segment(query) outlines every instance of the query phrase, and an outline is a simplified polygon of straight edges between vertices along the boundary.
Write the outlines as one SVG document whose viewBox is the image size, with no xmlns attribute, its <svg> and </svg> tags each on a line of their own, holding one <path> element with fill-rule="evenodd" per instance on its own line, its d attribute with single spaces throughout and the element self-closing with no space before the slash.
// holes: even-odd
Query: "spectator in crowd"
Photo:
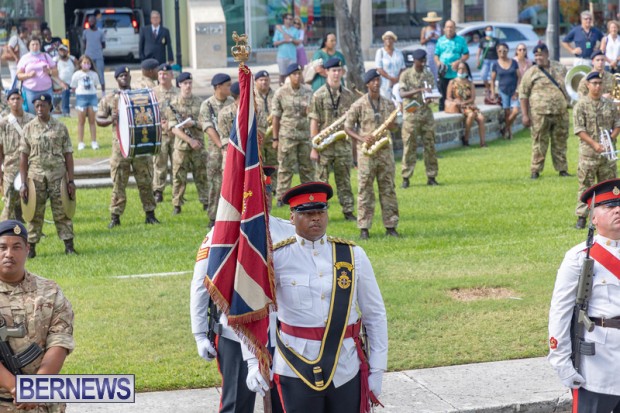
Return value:
<svg viewBox="0 0 620 413">
<path fill-rule="evenodd" d="M 574 66 L 581 65 L 591 65 L 591 56 L 594 50 L 598 49 L 598 45 L 604 36 L 596 27 L 593 27 L 593 14 L 589 11 L 583 11 L 580 16 L 581 20 L 581 25 L 575 27 L 566 35 L 561 43 L 564 48 L 576 57 L 574 60 Z M 570 46 L 573 42 L 575 47 Z"/>
<path fill-rule="evenodd" d="M 58 48 L 62 43 L 62 39 L 59 37 L 53 37 L 52 33 L 50 28 L 46 26 L 42 31 L 42 51 L 43 51 L 53 57 L 56 57 L 58 54 Z"/>
<path fill-rule="evenodd" d="M 616 73 L 619 72 L 618 67 L 618 62 L 620 59 L 620 39 L 618 35 L 619 27 L 620 23 L 615 20 L 610 20 L 607 24 L 607 33 L 601 42 L 601 50 L 605 55 L 606 65 L 606 69 L 612 73 Z"/>
<path fill-rule="evenodd" d="M 308 63 L 306 52 L 304 47 L 306 28 L 299 16 L 294 17 L 294 26 L 299 32 L 299 40 L 301 41 L 299 45 L 298 44 L 296 50 L 297 58 L 297 62 L 303 69 Z"/>
<path fill-rule="evenodd" d="M 71 91 L 70 86 L 73 74 L 78 67 L 76 58 L 70 54 L 67 45 L 61 44 L 58 50 L 58 55 L 54 59 L 57 65 L 59 79 L 63 82 L 63 89 L 61 99 L 62 116 L 70 116 L 70 101 Z"/>
<path fill-rule="evenodd" d="M 78 113 L 78 124 L 77 128 L 78 134 L 78 150 L 82 150 L 85 148 L 84 139 L 84 129 L 86 117 L 88 117 L 90 132 L 92 149 L 100 149 L 96 139 L 96 120 L 95 116 L 98 107 L 97 88 L 100 84 L 95 65 L 92 59 L 86 55 L 83 55 L 78 62 L 80 69 L 73 74 L 71 81 L 71 89 L 75 90 L 76 99 L 76 103 L 75 107 Z"/>
<path fill-rule="evenodd" d="M 103 29 L 104 27 L 104 22 L 102 18 L 102 13 L 99 8 L 94 11 L 94 13 L 96 20 L 96 24 L 98 29 Z"/>
<path fill-rule="evenodd" d="M 382 35 L 383 47 L 377 50 L 375 57 L 375 66 L 378 72 L 381 76 L 381 95 L 387 99 L 391 99 L 393 86 L 398 83 L 401 72 L 406 69 L 403 54 L 399 49 L 395 48 L 394 44 L 397 40 L 397 36 L 391 31 L 387 31 Z"/>
<path fill-rule="evenodd" d="M 280 84 L 283 84 L 285 80 L 288 67 L 292 64 L 297 62 L 297 46 L 301 43 L 299 30 L 292 26 L 293 18 L 291 14 L 287 13 L 283 15 L 283 26 L 281 25 L 277 26 L 274 34 L 273 41 L 274 47 L 277 47 L 277 61 L 279 69 Z"/>
<path fill-rule="evenodd" d="M 346 63 L 344 55 L 339 51 L 336 50 L 337 41 L 335 34 L 330 32 L 326 34 L 319 49 L 314 54 L 312 60 L 312 64 L 315 64 L 315 68 L 316 74 L 312 82 L 312 88 L 314 92 L 326 83 L 327 71 L 323 66 L 327 61 L 333 57 L 340 59 L 342 63 L 342 67 L 345 67 Z M 344 74 L 342 79 L 344 82 Z M 319 60 L 321 64 L 318 64 Z"/>
<path fill-rule="evenodd" d="M 448 84 L 446 100 L 450 104 L 455 105 L 464 116 L 465 124 L 465 132 L 461 139 L 464 146 L 469 146 L 469 139 L 473 122 L 476 121 L 479 127 L 480 147 L 486 147 L 485 138 L 485 120 L 484 116 L 474 102 L 476 97 L 475 91 L 475 87 L 473 83 L 469 66 L 466 62 L 460 61 L 457 67 L 457 76 Z"/>
<path fill-rule="evenodd" d="M 32 38 L 29 42 L 29 52 L 20 58 L 17 67 L 17 77 L 22 83 L 22 90 L 27 106 L 29 113 L 35 114 L 34 106 L 32 102 L 35 97 L 42 94 L 52 94 L 52 76 L 57 76 L 56 64 L 51 56 L 41 51 L 41 40 L 38 38 Z"/>
<path fill-rule="evenodd" d="M 519 43 L 515 51 L 515 55 L 514 59 L 517 63 L 519 69 L 520 77 L 523 77 L 524 73 L 532 66 L 532 61 L 528 57 L 527 52 L 527 46 L 523 43 Z"/>
<path fill-rule="evenodd" d="M 434 59 L 436 43 L 441 35 L 441 29 L 438 23 L 441 21 L 441 17 L 438 16 L 436 12 L 432 11 L 427 13 L 426 17 L 422 18 L 422 20 L 428 23 L 428 26 L 423 27 L 420 36 L 420 43 L 425 46 L 428 58 L 427 63 L 430 70 L 434 77 L 436 82 L 438 81 L 437 66 Z"/>
<path fill-rule="evenodd" d="M 498 56 L 497 51 L 498 39 L 493 36 L 494 30 L 492 25 L 485 26 L 485 36 L 481 39 L 476 57 L 476 64 L 479 70 L 481 68 L 481 77 L 484 83 L 485 93 L 485 98 L 490 97 L 491 91 L 489 80 L 492 66 L 497 60 Z"/>
<path fill-rule="evenodd" d="M 439 85 L 439 90 L 442 96 L 439 102 L 439 110 L 443 112 L 445 105 L 446 94 L 449 82 L 457 76 L 457 70 L 460 62 L 466 62 L 469 56 L 469 52 L 466 40 L 461 36 L 456 35 L 456 27 L 455 22 L 451 20 L 447 20 L 444 26 L 444 35 L 439 38 L 436 46 L 435 55 L 435 62 L 438 67 Z"/>
<path fill-rule="evenodd" d="M 156 10 L 152 10 L 150 17 L 151 25 L 143 27 L 140 32 L 139 41 L 139 53 L 141 61 L 151 58 L 156 59 L 161 64 L 166 63 L 166 54 L 168 59 L 167 61 L 170 65 L 174 62 L 174 58 L 172 48 L 170 34 L 169 30 L 161 25 L 161 14 Z"/>
<path fill-rule="evenodd" d="M 99 82 L 101 86 L 102 94 L 105 94 L 105 88 L 104 69 L 105 65 L 104 61 L 103 50 L 106 46 L 105 32 L 98 29 L 95 13 L 88 16 L 88 20 L 89 27 L 83 33 L 83 46 L 84 54 L 88 56 L 96 69 L 99 76 Z"/>
<path fill-rule="evenodd" d="M 13 59 L 8 60 L 8 65 L 10 73 L 11 79 L 11 83 L 15 88 L 16 84 L 17 64 L 21 57 L 25 55 L 29 52 L 27 44 L 28 32 L 27 27 L 18 26 L 16 33 L 8 40 L 9 52 L 13 55 Z"/>
<path fill-rule="evenodd" d="M 519 112 L 520 103 L 518 98 L 517 89 L 521 77 L 518 65 L 516 61 L 508 57 L 509 46 L 505 43 L 499 43 L 497 47 L 498 61 L 492 66 L 491 83 L 492 96 L 499 96 L 501 99 L 501 103 L 505 113 L 505 125 L 502 132 L 505 139 L 512 139 L 512 132 L 511 127 Z M 500 85 L 497 91 L 495 87 L 496 79 Z"/>
</svg>

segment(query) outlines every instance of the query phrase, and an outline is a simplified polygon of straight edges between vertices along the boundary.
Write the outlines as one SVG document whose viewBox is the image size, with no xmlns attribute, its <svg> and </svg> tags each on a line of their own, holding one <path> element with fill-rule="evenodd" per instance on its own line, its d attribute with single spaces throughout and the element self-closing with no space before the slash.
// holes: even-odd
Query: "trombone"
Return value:
<svg viewBox="0 0 620 413">
<path fill-rule="evenodd" d="M 618 159 L 618 155 L 619 151 L 614 148 L 613 141 L 610 133 L 608 129 L 603 129 L 600 133 L 600 141 L 604 148 L 604 152 L 599 155 L 606 157 L 610 161 L 615 161 Z"/>
</svg>

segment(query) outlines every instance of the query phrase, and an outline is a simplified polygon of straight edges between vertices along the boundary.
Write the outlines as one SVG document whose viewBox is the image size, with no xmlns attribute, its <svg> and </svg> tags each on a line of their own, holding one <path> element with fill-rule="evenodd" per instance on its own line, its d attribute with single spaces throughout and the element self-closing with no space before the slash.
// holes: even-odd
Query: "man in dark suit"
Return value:
<svg viewBox="0 0 620 413">
<path fill-rule="evenodd" d="M 167 50 L 168 63 L 172 64 L 174 61 L 169 30 L 161 25 L 161 16 L 159 12 L 155 10 L 153 10 L 150 17 L 151 25 L 143 27 L 140 32 L 139 45 L 140 60 L 144 60 L 148 58 L 154 58 L 161 64 L 166 63 L 166 52 Z"/>
</svg>

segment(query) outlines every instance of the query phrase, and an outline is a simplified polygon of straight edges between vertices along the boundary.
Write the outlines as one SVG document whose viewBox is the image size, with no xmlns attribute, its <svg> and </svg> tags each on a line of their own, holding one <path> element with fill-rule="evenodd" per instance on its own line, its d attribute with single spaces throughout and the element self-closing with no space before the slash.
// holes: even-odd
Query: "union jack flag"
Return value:
<svg viewBox="0 0 620 413">
<path fill-rule="evenodd" d="M 214 228 L 205 284 L 217 306 L 227 315 L 229 324 L 256 356 L 264 376 L 269 380 L 270 355 L 266 347 L 269 318 L 269 311 L 275 309 L 274 277 L 271 256 L 271 242 L 268 226 L 268 212 L 258 145 L 254 99 L 254 80 L 251 72 L 244 64 L 239 70 L 240 96 L 238 111 L 229 142 L 216 220 Z"/>
</svg>

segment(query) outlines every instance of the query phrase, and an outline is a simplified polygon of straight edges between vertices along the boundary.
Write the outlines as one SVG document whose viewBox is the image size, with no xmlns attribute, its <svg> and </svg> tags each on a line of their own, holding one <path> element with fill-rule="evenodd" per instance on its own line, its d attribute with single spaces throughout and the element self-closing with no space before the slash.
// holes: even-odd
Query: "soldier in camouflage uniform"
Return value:
<svg viewBox="0 0 620 413">
<path fill-rule="evenodd" d="M 202 125 L 204 131 L 209 137 L 207 169 L 207 174 L 209 178 L 208 201 L 208 205 L 207 209 L 210 222 L 209 223 L 210 227 L 214 225 L 216 217 L 218 204 L 221 191 L 223 154 L 221 138 L 217 129 L 218 125 L 218 114 L 224 107 L 231 104 L 235 101 L 230 95 L 231 77 L 225 74 L 219 73 L 213 77 L 211 83 L 214 88 L 214 95 L 202 103 L 200 110 L 200 115 L 199 120 Z"/>
<path fill-rule="evenodd" d="M 136 83 L 138 89 L 153 89 L 157 86 L 158 72 L 159 63 L 156 59 L 151 58 L 144 60 L 141 64 L 141 76 Z"/>
<path fill-rule="evenodd" d="M 384 226 L 388 236 L 398 237 L 399 235 L 396 229 L 399 219 L 398 203 L 395 190 L 395 164 L 393 150 L 391 143 L 380 149 L 373 155 L 367 155 L 362 152 L 362 143 L 372 144 L 375 140 L 370 135 L 386 121 L 395 108 L 392 102 L 380 96 L 381 77 L 375 68 L 365 72 L 364 79 L 368 89 L 368 93 L 358 99 L 352 106 L 347 115 L 345 126 L 346 133 L 358 141 L 358 213 L 357 224 L 360 229 L 360 239 L 368 239 L 375 208 L 375 197 L 373 184 L 376 177 L 377 182 Z M 390 128 L 393 125 L 385 125 Z"/>
<path fill-rule="evenodd" d="M 0 121 L 0 163 L 3 169 L 2 184 L 3 182 L 4 208 L 0 217 L 0 221 L 11 219 L 17 219 L 23 222 L 19 192 L 14 187 L 14 180 L 19 172 L 20 154 L 19 148 L 23 135 L 23 127 L 34 118 L 34 115 L 23 111 L 23 100 L 19 89 L 13 89 L 8 92 L 8 100 L 11 110 L 10 114 L 3 117 Z"/>
<path fill-rule="evenodd" d="M 257 131 L 259 135 L 263 137 L 261 147 L 260 147 L 263 163 L 263 165 L 277 165 L 277 150 L 273 145 L 273 133 L 266 134 L 271 124 L 270 113 L 272 101 L 275 93 L 270 86 L 270 80 L 269 73 L 265 70 L 261 70 L 255 74 L 255 95 L 257 118 Z M 277 171 L 272 174 L 271 180 L 277 183 Z M 274 190 L 273 194 L 275 194 L 275 185 Z"/>
<path fill-rule="evenodd" d="M 592 60 L 592 68 L 591 72 L 603 73 L 602 81 L 601 96 L 605 98 L 611 98 L 611 94 L 613 89 L 614 77 L 611 73 L 605 71 L 605 54 L 599 50 L 592 54 L 591 58 Z M 589 94 L 588 83 L 585 75 L 579 82 L 577 91 L 580 99 Z"/>
<path fill-rule="evenodd" d="M 220 112 L 218 116 L 218 129 L 221 134 L 221 139 L 223 156 L 222 165 L 222 171 L 224 170 L 226 161 L 226 152 L 230 138 L 231 132 L 235 126 L 234 125 L 235 118 L 237 114 L 240 94 L 240 86 L 238 81 L 231 84 L 230 92 L 234 100 L 233 104 L 224 107 Z"/>
<path fill-rule="evenodd" d="M 342 61 L 335 56 L 324 63 L 324 67 L 327 71 L 327 83 L 315 91 L 311 100 L 309 116 L 310 122 L 311 136 L 315 136 L 320 132 L 346 113 L 355 100 L 354 93 L 341 85 L 341 79 L 343 74 Z M 354 212 L 354 202 L 350 179 L 350 172 L 352 165 L 352 155 L 350 138 L 345 138 L 337 141 L 328 146 L 320 152 L 313 148 L 310 156 L 313 161 L 318 161 L 318 168 L 319 180 L 329 184 L 330 168 L 333 168 L 338 196 L 345 219 L 351 221 L 357 221 Z M 333 132 L 342 131 L 344 122 L 342 122 Z"/>
<path fill-rule="evenodd" d="M 166 128 L 162 128 L 162 140 L 159 154 L 153 158 L 154 164 L 153 185 L 154 195 L 156 202 L 163 202 L 163 191 L 164 193 L 168 172 L 168 163 L 173 164 L 173 157 L 175 138 L 173 134 Z M 170 103 L 179 94 L 179 89 L 172 84 L 172 68 L 169 64 L 165 63 L 158 67 L 158 78 L 159 84 L 153 89 L 160 105 L 160 113 L 165 113 Z"/>
<path fill-rule="evenodd" d="M 302 83 L 301 65 L 293 64 L 288 67 L 286 74 L 291 82 L 283 86 L 275 93 L 271 108 L 273 132 L 273 146 L 278 148 L 278 180 L 276 194 L 278 207 L 282 205 L 282 196 L 290 189 L 293 175 L 296 167 L 298 167 L 301 183 L 313 181 L 315 173 L 310 156 L 312 146 L 309 135 L 308 112 L 313 90 Z"/>
<path fill-rule="evenodd" d="M 578 101 L 573 110 L 574 133 L 580 138 L 578 170 L 577 174 L 579 183 L 578 200 L 575 212 L 578 218 L 575 226 L 578 230 L 585 228 L 588 206 L 579 200 L 584 191 L 595 184 L 609 179 L 616 178 L 617 172 L 616 160 L 610 160 L 601 154 L 605 151 L 601 137 L 603 131 L 608 131 L 614 144 L 620 131 L 620 116 L 614 102 L 601 96 L 604 72 L 590 72 L 586 78 L 589 94 Z"/>
<path fill-rule="evenodd" d="M 438 171 L 438 164 L 435 146 L 435 123 L 433 113 L 429 106 L 430 101 L 424 101 L 423 92 L 434 87 L 434 76 L 425 66 L 426 62 L 426 52 L 421 49 L 413 51 L 414 65 L 403 73 L 400 78 L 400 94 L 403 99 L 403 108 L 415 101 L 420 106 L 413 112 L 404 111 L 404 123 L 402 127 L 403 150 L 401 175 L 403 179 L 402 188 L 409 188 L 409 180 L 413 174 L 416 163 L 417 147 L 417 136 L 421 137 L 423 145 L 423 153 L 428 185 L 438 185 L 436 178 Z"/>
<path fill-rule="evenodd" d="M 549 53 L 546 45 L 540 44 L 534 48 L 534 53 L 536 64 L 526 71 L 521 81 L 519 90 L 522 112 L 523 125 L 527 127 L 531 126 L 532 145 L 531 178 L 537 180 L 543 169 L 550 137 L 551 139 L 551 153 L 554 167 L 563 178 L 569 176 L 566 154 L 569 124 L 567 105 L 567 93 L 564 86 L 566 71 L 565 67 L 558 62 L 549 60 Z M 555 80 L 555 84 L 549 79 L 545 72 Z"/>
<path fill-rule="evenodd" d="M 173 171 L 173 215 L 181 213 L 187 182 L 187 173 L 191 171 L 197 189 L 199 200 L 203 206 L 203 211 L 208 209 L 208 195 L 207 154 L 204 141 L 203 124 L 200 120 L 200 110 L 202 99 L 192 94 L 193 80 L 190 73 L 184 72 L 177 77 L 177 84 L 180 88 L 180 93 L 172 99 L 165 115 L 170 133 L 175 136 L 175 142 L 172 167 Z M 193 119 L 181 127 L 175 126 L 189 118 Z"/>
<path fill-rule="evenodd" d="M 121 152 L 119 142 L 114 132 L 110 162 L 111 176 L 113 183 L 113 187 L 110 206 L 111 218 L 107 228 L 111 229 L 121 224 L 120 217 L 123 213 L 127 202 L 126 191 L 129 176 L 132 170 L 137 184 L 145 216 L 145 224 L 159 224 L 154 213 L 156 206 L 152 188 L 152 156 L 143 156 L 132 158 L 124 158 Z M 100 100 L 96 116 L 97 126 L 106 127 L 112 125 L 116 130 L 118 119 L 118 104 L 121 91 L 131 89 L 131 76 L 128 67 L 122 66 L 116 68 L 115 75 L 119 88 L 108 94 Z"/>
<path fill-rule="evenodd" d="M 59 238 L 65 242 L 65 254 L 76 254 L 73 243 L 74 234 L 72 221 L 66 215 L 62 206 L 61 195 L 62 179 L 66 178 L 67 189 L 69 196 L 73 199 L 75 194 L 73 150 L 68 131 L 65 125 L 51 117 L 52 99 L 49 94 L 37 94 L 31 102 L 38 116 L 23 127 L 24 136 L 20 146 L 20 174 L 22 178 L 22 185 L 20 191 L 21 198 L 25 200 L 34 194 L 29 194 L 27 184 L 29 178 L 33 180 L 36 192 L 36 203 L 34 217 L 28 225 L 29 232 L 28 241 L 30 245 L 30 258 L 36 257 L 35 245 L 40 241 L 45 213 L 46 200 L 50 199 L 52 214 Z"/>
<path fill-rule="evenodd" d="M 74 315 L 71 305 L 56 282 L 31 273 L 25 269 L 29 248 L 27 243 L 28 233 L 25 227 L 17 221 L 9 220 L 0 223 L 0 259 L 3 263 L 9 260 L 14 263 L 0 270 L 0 314 L 9 328 L 24 324 L 24 337 L 8 337 L 8 345 L 15 354 L 34 344 L 38 345 L 43 354 L 21 369 L 23 374 L 39 374 L 50 375 L 59 374 L 67 355 L 76 347 L 73 337 L 73 325 Z M 16 378 L 4 365 L 0 363 L 0 412 L 5 413 L 28 410 L 37 413 L 60 413 L 65 411 L 65 404 L 56 403 L 52 404 L 14 403 Z"/>
</svg>

